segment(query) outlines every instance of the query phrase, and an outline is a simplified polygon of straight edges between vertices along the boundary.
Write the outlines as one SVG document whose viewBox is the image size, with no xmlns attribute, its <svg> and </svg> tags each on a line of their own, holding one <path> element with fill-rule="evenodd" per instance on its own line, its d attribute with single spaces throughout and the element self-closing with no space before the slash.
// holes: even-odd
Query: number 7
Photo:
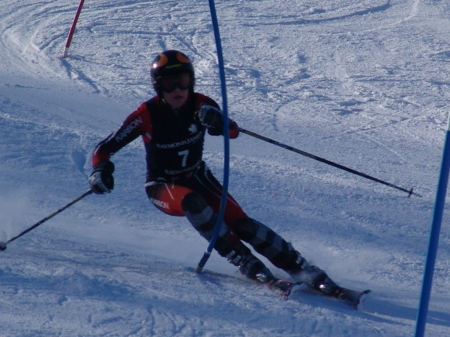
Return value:
<svg viewBox="0 0 450 337">
<path fill-rule="evenodd" d="M 182 156 L 182 167 L 185 167 L 187 163 L 187 159 L 189 152 L 189 150 L 186 150 L 178 152 L 178 155 L 181 156 Z"/>
</svg>

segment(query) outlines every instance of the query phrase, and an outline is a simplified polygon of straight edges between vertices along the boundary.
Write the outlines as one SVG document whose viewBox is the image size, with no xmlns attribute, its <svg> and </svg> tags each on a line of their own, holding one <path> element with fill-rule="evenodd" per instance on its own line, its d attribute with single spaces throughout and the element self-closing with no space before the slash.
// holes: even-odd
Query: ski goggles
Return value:
<svg viewBox="0 0 450 337">
<path fill-rule="evenodd" d="M 159 85 L 162 91 L 168 93 L 170 93 L 176 90 L 177 88 L 181 90 L 188 90 L 191 84 L 191 79 L 189 74 L 187 73 L 183 73 L 181 74 L 172 75 L 168 75 L 162 76 L 159 80 Z"/>
</svg>

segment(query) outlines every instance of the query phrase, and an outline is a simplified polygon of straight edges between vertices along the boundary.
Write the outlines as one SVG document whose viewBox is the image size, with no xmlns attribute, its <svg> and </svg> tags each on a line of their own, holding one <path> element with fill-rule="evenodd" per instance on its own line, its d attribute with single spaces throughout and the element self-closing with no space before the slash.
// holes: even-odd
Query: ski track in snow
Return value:
<svg viewBox="0 0 450 337">
<path fill-rule="evenodd" d="M 152 208 L 144 193 L 144 155 L 140 140 L 114 155 L 116 188 L 109 196 L 91 195 L 0 251 L 0 337 L 47 336 L 141 336 L 238 337 L 413 336 L 431 216 L 450 99 L 448 74 L 450 70 L 450 5 L 447 1 L 391 0 L 294 1 L 283 3 L 264 0 L 216 3 L 225 61 L 230 114 L 242 127 L 405 188 L 413 188 L 424 197 L 408 197 L 402 193 L 244 135 L 231 142 L 230 191 L 250 216 L 262 221 L 290 240 L 306 258 L 326 269 L 338 283 L 353 288 L 374 290 L 362 311 L 354 311 L 337 302 L 302 293 L 285 302 L 265 288 L 243 279 L 234 267 L 213 253 L 204 275 L 191 272 L 207 245 L 184 219 L 167 217 Z M 68 57 L 60 58 L 78 3 L 41 0 L 3 0 L 0 5 L 0 241 L 6 241 L 86 191 L 93 146 L 116 128 L 128 114 L 152 95 L 148 67 L 155 54 L 165 49 L 181 49 L 194 59 L 198 90 L 221 101 L 216 52 L 208 4 L 197 1 L 86 1 Z M 450 242 L 448 209 L 446 205 L 427 327 L 427 336 L 450 336 Z M 220 179 L 223 163 L 221 138 L 209 137 L 204 158 Z M 283 272 L 271 267 L 278 276 L 287 277 Z"/>
</svg>

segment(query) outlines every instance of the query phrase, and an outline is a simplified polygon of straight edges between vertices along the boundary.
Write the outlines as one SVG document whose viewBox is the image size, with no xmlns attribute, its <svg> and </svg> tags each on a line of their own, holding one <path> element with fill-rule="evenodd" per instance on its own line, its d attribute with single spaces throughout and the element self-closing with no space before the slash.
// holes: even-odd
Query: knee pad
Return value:
<svg viewBox="0 0 450 337">
<path fill-rule="evenodd" d="M 193 192 L 188 194 L 183 198 L 182 203 L 182 208 L 185 213 L 187 212 L 195 214 L 198 214 L 204 211 L 208 206 L 205 200 L 200 194 Z"/>
<path fill-rule="evenodd" d="M 216 215 L 214 213 L 212 208 L 207 204 L 205 200 L 200 194 L 194 192 L 188 194 L 183 198 L 182 203 L 182 208 L 185 215 L 194 227 L 204 235 L 210 237 L 212 233 L 216 219 Z"/>
</svg>

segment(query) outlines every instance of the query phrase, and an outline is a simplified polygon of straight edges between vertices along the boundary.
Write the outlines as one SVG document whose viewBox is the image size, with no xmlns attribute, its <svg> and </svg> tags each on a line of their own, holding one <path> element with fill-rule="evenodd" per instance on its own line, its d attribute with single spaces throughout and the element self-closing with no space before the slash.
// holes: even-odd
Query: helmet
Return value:
<svg viewBox="0 0 450 337">
<path fill-rule="evenodd" d="M 195 82 L 195 78 L 194 69 L 191 60 L 183 53 L 179 51 L 175 50 L 169 50 L 161 53 L 153 60 L 150 73 L 151 75 L 151 79 L 154 89 L 158 95 L 161 95 L 162 93 L 159 82 L 160 78 L 165 75 L 171 75 L 184 73 L 188 73 L 191 79 L 190 91 L 193 91 L 194 86 Z"/>
</svg>

